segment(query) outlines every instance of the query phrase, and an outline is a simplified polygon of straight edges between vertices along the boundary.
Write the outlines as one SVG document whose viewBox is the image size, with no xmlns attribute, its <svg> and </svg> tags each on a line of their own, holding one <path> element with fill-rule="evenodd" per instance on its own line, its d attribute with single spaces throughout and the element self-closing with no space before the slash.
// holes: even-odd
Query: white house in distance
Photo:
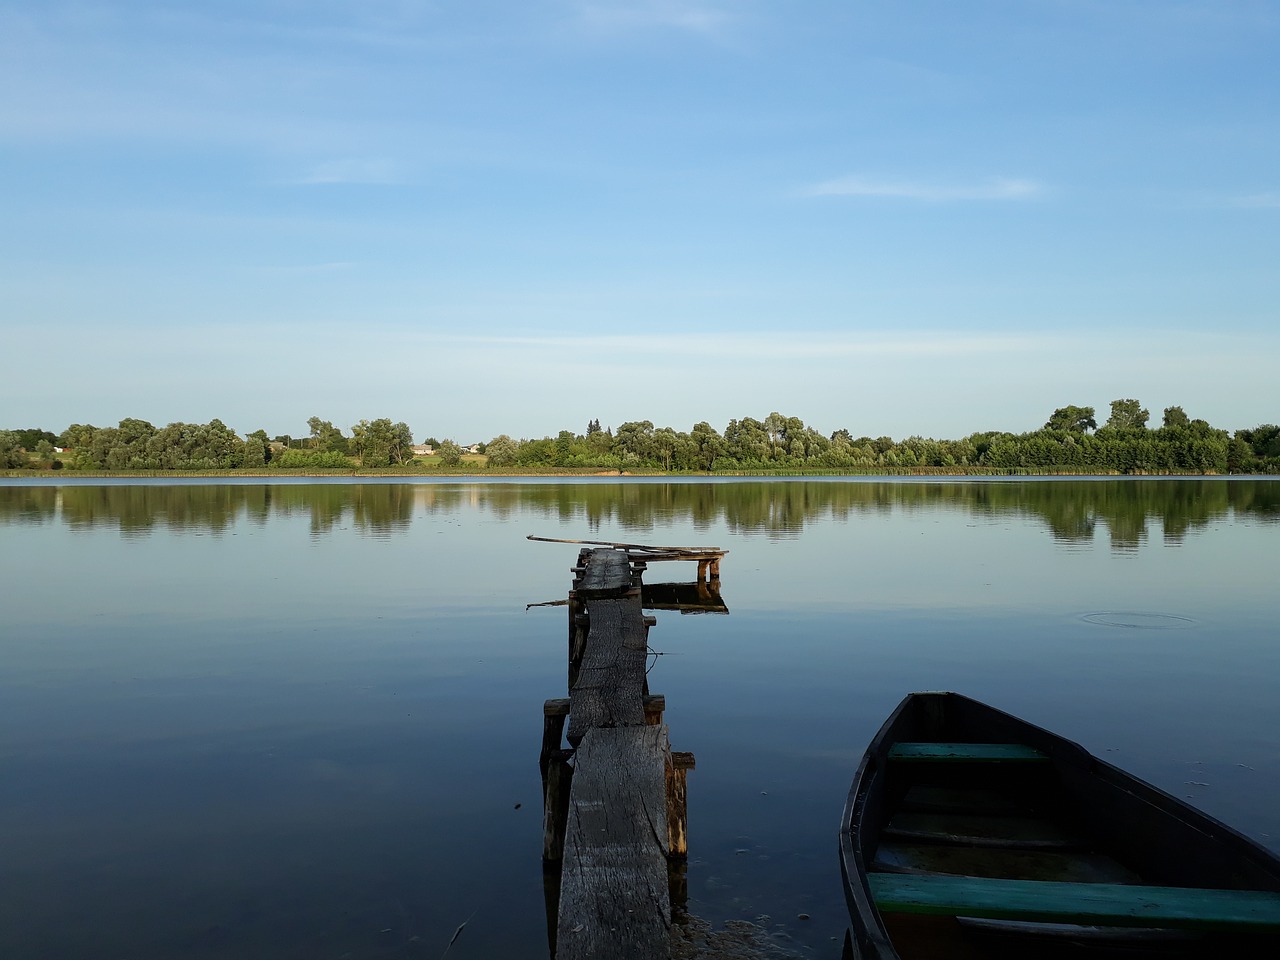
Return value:
<svg viewBox="0 0 1280 960">
<path fill-rule="evenodd" d="M 424 444 L 420 444 L 418 445 L 413 445 L 411 448 L 413 455 L 420 457 L 434 455 L 434 449 L 432 446 Z"/>
</svg>

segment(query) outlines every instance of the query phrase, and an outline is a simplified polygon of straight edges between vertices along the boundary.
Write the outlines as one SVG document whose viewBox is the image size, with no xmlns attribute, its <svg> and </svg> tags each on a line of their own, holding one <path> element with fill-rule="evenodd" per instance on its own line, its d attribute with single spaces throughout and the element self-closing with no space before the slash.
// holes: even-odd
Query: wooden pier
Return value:
<svg viewBox="0 0 1280 960">
<path fill-rule="evenodd" d="M 552 953 L 559 960 L 621 957 L 642 959 L 669 957 L 673 905 L 683 911 L 683 861 L 687 856 L 687 772 L 695 766 L 692 754 L 672 751 L 664 718 L 665 698 L 651 695 L 647 683 L 648 630 L 656 622 L 642 611 L 642 575 L 649 561 L 690 560 L 699 563 L 699 582 L 713 577 L 718 602 L 719 562 L 725 552 L 715 548 L 664 548 L 584 541 L 551 541 L 588 544 L 580 551 L 569 598 L 568 698 L 548 700 L 544 707 L 544 733 L 540 761 L 544 793 L 544 862 L 548 868 L 548 924 Z"/>
</svg>

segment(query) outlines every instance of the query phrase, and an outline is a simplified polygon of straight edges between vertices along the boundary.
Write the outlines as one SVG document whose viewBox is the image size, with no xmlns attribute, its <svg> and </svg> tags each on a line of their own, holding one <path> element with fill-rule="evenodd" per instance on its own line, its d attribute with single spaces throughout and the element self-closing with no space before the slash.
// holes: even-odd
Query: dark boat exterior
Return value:
<svg viewBox="0 0 1280 960">
<path fill-rule="evenodd" d="M 865 960 L 948 960 L 953 957 L 1280 957 L 1280 859 L 1258 844 L 1164 792 L 1087 753 L 1080 745 L 954 692 L 907 695 L 876 735 L 858 768 L 843 815 L 840 836 L 842 869 L 852 924 L 844 955 Z"/>
</svg>

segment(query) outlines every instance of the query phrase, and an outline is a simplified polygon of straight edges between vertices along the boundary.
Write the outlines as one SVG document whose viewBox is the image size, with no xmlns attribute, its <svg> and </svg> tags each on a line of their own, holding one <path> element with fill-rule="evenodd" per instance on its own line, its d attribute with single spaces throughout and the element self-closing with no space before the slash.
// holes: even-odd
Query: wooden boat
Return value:
<svg viewBox="0 0 1280 960">
<path fill-rule="evenodd" d="M 844 956 L 864 960 L 990 957 L 1280 957 L 1280 859 L 1246 837 L 1162 791 L 1087 753 L 1081 746 L 954 692 L 907 695 L 876 735 L 857 770 L 841 823 L 841 860 L 852 924 Z"/>
</svg>

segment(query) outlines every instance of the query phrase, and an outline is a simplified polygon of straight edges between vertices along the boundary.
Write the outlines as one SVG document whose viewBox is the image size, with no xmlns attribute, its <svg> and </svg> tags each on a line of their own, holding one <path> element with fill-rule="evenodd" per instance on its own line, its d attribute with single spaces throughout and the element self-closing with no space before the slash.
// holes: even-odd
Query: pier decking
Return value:
<svg viewBox="0 0 1280 960">
<path fill-rule="evenodd" d="M 718 605 L 719 562 L 725 552 L 716 548 L 666 548 L 584 541 L 551 541 L 589 544 L 580 551 L 569 601 L 568 697 L 546 701 L 541 765 L 544 789 L 544 858 L 559 896 L 549 896 L 548 919 L 553 954 L 560 960 L 610 957 L 669 958 L 674 888 L 678 904 L 683 892 L 683 860 L 687 855 L 686 775 L 694 765 L 693 754 L 672 752 L 664 718 L 665 698 L 651 695 L 647 684 L 648 630 L 656 621 L 644 614 L 642 574 L 650 561 L 687 560 L 698 562 L 700 584 L 713 577 Z"/>
</svg>

